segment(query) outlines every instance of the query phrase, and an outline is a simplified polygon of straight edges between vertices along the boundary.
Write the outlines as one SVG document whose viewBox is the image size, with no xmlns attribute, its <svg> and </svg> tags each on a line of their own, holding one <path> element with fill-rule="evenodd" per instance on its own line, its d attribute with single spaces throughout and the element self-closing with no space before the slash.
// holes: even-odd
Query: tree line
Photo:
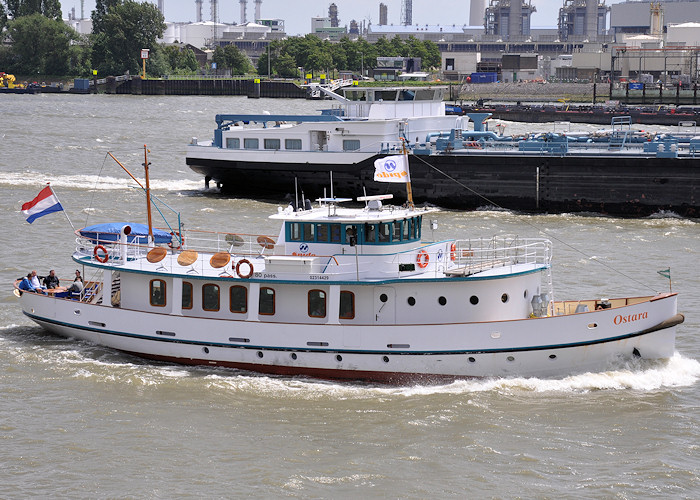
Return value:
<svg viewBox="0 0 700 500">
<path fill-rule="evenodd" d="M 180 74 L 194 74 L 201 70 L 192 50 L 158 43 L 166 28 L 164 18 L 156 6 L 148 2 L 140 3 L 134 0 L 97 0 L 91 16 L 93 27 L 91 35 L 81 35 L 63 22 L 59 0 L 0 0 L 0 39 L 6 43 L 0 43 L 0 71 L 27 76 L 91 76 L 94 69 L 102 76 L 130 73 L 137 74 L 141 71 L 141 48 L 150 48 L 146 69 L 149 75 Z M 440 66 L 440 54 L 436 44 L 411 37 L 407 40 L 396 37 L 390 40 L 383 38 L 373 45 L 361 38 L 355 41 L 345 38 L 337 42 L 324 41 L 313 35 L 271 41 L 268 50 L 258 59 L 257 74 L 294 78 L 301 76 L 299 68 L 312 73 L 346 70 L 358 72 L 376 67 L 376 57 L 389 56 L 420 57 L 424 68 Z M 212 58 L 218 70 L 228 70 L 235 75 L 251 74 L 256 70 L 248 57 L 233 45 L 216 48 Z"/>
</svg>

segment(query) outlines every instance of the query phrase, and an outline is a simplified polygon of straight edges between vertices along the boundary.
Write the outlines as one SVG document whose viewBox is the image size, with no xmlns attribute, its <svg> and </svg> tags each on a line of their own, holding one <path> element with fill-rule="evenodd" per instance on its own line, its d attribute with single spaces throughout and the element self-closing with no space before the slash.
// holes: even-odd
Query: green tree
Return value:
<svg viewBox="0 0 700 500">
<path fill-rule="evenodd" d="M 63 22 L 47 18 L 40 14 L 34 14 L 27 16 L 23 16 L 8 22 L 8 35 L 12 42 L 12 51 L 14 58 L 13 72 L 25 74 L 63 75 L 80 73 L 86 57 L 84 49 L 79 45 L 71 46 L 71 42 L 80 42 L 80 36 Z"/>
<path fill-rule="evenodd" d="M 142 48 L 148 48 L 154 50 L 157 38 L 161 37 L 166 27 L 163 16 L 153 4 L 147 3 L 139 3 L 132 0 L 125 1 L 108 7 L 105 14 L 97 16 L 99 29 L 95 28 L 95 17 L 93 19 L 93 47 L 92 62 L 101 75 L 112 75 L 121 74 L 126 72 L 139 73 L 141 65 L 140 53 Z M 92 13 L 95 16 L 98 9 Z"/>
<path fill-rule="evenodd" d="M 0 2 L 0 33 L 2 33 L 6 25 L 8 20 L 6 11 L 4 6 L 2 2 Z"/>
<path fill-rule="evenodd" d="M 218 68 L 223 68 L 230 69 L 232 75 L 242 75 L 252 72 L 253 68 L 251 63 L 247 56 L 240 51 L 235 45 L 231 44 L 222 47 L 217 47 L 211 60 L 216 63 Z"/>
<path fill-rule="evenodd" d="M 50 19 L 62 21 L 61 5 L 59 0 L 7 0 L 7 10 L 9 14 L 13 19 L 34 14 L 40 14 Z"/>
<path fill-rule="evenodd" d="M 289 78 L 294 78 L 299 76 L 298 69 L 296 62 L 292 56 L 286 53 L 283 53 L 276 59 L 275 64 L 275 70 L 276 74 L 282 77 Z"/>
</svg>

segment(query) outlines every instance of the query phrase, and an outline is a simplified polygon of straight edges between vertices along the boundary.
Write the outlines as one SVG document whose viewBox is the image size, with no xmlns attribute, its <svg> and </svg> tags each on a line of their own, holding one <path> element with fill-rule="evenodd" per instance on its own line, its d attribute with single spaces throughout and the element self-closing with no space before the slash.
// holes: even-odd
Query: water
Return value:
<svg viewBox="0 0 700 500">
<path fill-rule="evenodd" d="M 0 97 L 4 127 L 0 133 L 0 204 L 4 219 L 0 239 L 0 402 L 0 497 L 109 498 L 236 497 L 349 498 L 363 495 L 394 498 L 696 498 L 700 479 L 699 363 L 700 229 L 698 222 L 666 214 L 635 220 L 590 215 L 525 215 L 493 210 L 439 213 L 435 238 L 505 234 L 540 236 L 542 232 L 554 240 L 556 299 L 641 295 L 668 290 L 668 282 L 655 272 L 670 267 L 686 322 L 678 328 L 677 354 L 667 362 L 633 362 L 602 373 L 579 375 L 556 380 L 511 378 L 455 382 L 449 385 L 388 387 L 257 375 L 229 370 L 185 367 L 148 362 L 97 346 L 49 335 L 21 315 L 10 282 L 33 268 L 44 274 L 52 267 L 63 280 L 73 275 L 71 230 L 63 214 L 53 214 L 28 225 L 18 209 L 50 180 L 75 226 L 114 220 L 145 221 L 143 197 L 134 184 L 105 154 L 111 150 L 136 176 L 142 176 L 143 144 L 149 145 L 154 194 L 181 213 L 187 227 L 276 234 L 279 227 L 264 217 L 277 209 L 273 204 L 217 196 L 184 164 L 184 146 L 193 136 L 208 140 L 214 127 L 214 114 L 228 112 L 312 112 L 324 103 L 223 97 L 176 97 L 15 95 Z M 552 129 L 552 125 L 508 124 L 507 133 Z M 571 125 L 572 130 L 599 127 Z"/>
</svg>

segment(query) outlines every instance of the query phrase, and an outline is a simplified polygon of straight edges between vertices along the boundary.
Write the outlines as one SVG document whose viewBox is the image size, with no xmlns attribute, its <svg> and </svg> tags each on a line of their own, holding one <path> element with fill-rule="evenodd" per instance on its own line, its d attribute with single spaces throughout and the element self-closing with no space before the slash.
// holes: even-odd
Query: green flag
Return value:
<svg viewBox="0 0 700 500">
<path fill-rule="evenodd" d="M 670 270 L 670 268 L 669 268 L 665 270 L 660 270 L 656 272 L 667 279 L 671 279 Z"/>
</svg>

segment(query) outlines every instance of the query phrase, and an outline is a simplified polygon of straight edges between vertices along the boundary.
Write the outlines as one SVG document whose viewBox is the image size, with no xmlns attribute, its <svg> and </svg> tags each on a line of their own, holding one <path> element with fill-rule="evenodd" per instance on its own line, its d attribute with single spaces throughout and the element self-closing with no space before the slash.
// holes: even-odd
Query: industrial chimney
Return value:
<svg viewBox="0 0 700 500">
<path fill-rule="evenodd" d="M 256 22 L 261 19 L 261 8 L 262 0 L 255 0 L 255 17 L 254 21 Z"/>
</svg>

